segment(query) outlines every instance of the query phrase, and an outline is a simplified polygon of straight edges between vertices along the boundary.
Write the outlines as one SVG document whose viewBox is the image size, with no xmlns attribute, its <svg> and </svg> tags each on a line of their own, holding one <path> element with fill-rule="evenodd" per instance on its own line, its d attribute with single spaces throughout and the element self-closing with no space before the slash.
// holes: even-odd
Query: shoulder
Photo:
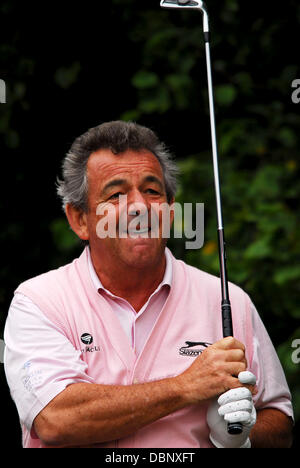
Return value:
<svg viewBox="0 0 300 468">
<path fill-rule="evenodd" d="M 59 288 L 60 284 L 59 278 L 64 276 L 70 267 L 70 264 L 43 273 L 31 278 L 30 278 L 19 284 L 15 292 L 19 292 L 26 295 L 26 291 L 33 290 L 40 291 L 47 288 L 55 286 Z"/>
<path fill-rule="evenodd" d="M 82 292 L 84 280 L 82 278 L 86 277 L 85 266 L 86 255 L 84 250 L 82 255 L 71 262 L 56 269 L 51 270 L 29 279 L 20 284 L 15 291 L 15 294 L 20 293 L 28 298 L 43 311 L 51 311 L 51 318 L 55 313 L 59 316 L 69 302 L 70 297 L 77 296 Z"/>
<path fill-rule="evenodd" d="M 78 264 L 82 263 L 84 259 L 84 252 L 80 257 L 75 259 L 69 263 L 59 267 L 40 274 L 34 277 L 28 279 L 21 283 L 17 288 L 15 292 L 20 292 L 24 294 L 24 292 L 30 290 L 41 291 L 46 290 L 53 287 L 57 290 L 64 288 L 64 283 L 71 281 L 74 274 L 78 268 Z"/>
</svg>

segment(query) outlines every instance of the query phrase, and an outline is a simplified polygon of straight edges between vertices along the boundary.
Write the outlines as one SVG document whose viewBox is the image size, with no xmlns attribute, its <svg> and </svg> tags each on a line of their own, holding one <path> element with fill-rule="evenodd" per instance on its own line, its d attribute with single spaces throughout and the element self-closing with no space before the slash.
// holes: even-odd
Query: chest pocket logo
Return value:
<svg viewBox="0 0 300 468">
<path fill-rule="evenodd" d="M 91 353 L 98 352 L 101 350 L 100 346 L 94 344 L 93 346 L 89 346 L 94 342 L 94 340 L 93 336 L 89 333 L 85 333 L 81 335 L 81 341 L 85 346 L 85 348 L 81 349 L 81 353 Z"/>
<path fill-rule="evenodd" d="M 204 350 L 206 348 L 211 345 L 210 343 L 202 342 L 193 342 L 187 341 L 185 342 L 186 346 L 181 347 L 179 350 L 179 354 L 182 355 L 186 356 L 195 357 L 199 356 Z"/>
<path fill-rule="evenodd" d="M 88 333 L 85 333 L 81 335 L 81 339 L 82 343 L 86 344 L 84 345 L 89 345 L 93 343 L 93 339 L 92 335 Z"/>
</svg>

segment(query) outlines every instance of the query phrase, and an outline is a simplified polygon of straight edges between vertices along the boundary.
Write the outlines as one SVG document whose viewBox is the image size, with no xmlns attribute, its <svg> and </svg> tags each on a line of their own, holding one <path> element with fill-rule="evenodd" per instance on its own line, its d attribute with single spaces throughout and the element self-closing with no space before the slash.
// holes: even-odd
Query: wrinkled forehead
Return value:
<svg viewBox="0 0 300 468">
<path fill-rule="evenodd" d="M 104 185 L 109 181 L 117 177 L 129 177 L 130 179 L 142 177 L 146 174 L 150 175 L 154 175 L 163 181 L 163 173 L 162 168 L 158 160 L 154 154 L 146 150 L 142 151 L 133 151 L 129 150 L 123 153 L 115 155 L 109 150 L 104 150 L 102 149 L 91 154 L 87 166 L 87 171 L 89 182 Z"/>
</svg>

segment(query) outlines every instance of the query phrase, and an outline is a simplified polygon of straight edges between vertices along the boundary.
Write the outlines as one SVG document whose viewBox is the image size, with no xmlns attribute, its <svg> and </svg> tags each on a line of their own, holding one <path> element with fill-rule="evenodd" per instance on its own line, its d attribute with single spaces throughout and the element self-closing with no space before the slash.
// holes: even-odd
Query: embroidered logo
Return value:
<svg viewBox="0 0 300 468">
<path fill-rule="evenodd" d="M 186 356 L 195 357 L 199 356 L 204 350 L 206 348 L 211 345 L 210 343 L 202 342 L 193 342 L 187 341 L 185 342 L 186 346 L 181 347 L 179 350 L 179 354 L 182 355 Z"/>
<path fill-rule="evenodd" d="M 93 336 L 89 333 L 85 333 L 81 335 L 81 342 L 85 344 L 86 346 L 85 348 L 81 349 L 81 353 L 91 353 L 98 352 L 101 350 L 100 346 L 95 346 L 97 345 L 90 346 L 93 342 L 94 341 Z"/>
<path fill-rule="evenodd" d="M 81 335 L 81 340 L 84 344 L 89 345 L 93 343 L 93 339 L 92 335 L 88 333 L 85 333 Z"/>
</svg>

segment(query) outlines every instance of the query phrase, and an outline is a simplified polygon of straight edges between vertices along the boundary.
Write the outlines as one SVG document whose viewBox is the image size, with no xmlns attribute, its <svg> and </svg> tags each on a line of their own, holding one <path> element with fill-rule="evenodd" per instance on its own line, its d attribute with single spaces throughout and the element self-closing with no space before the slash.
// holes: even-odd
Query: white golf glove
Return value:
<svg viewBox="0 0 300 468">
<path fill-rule="evenodd" d="M 253 401 L 251 392 L 246 387 L 242 387 L 230 390 L 222 395 L 214 402 L 209 407 L 207 415 L 207 422 L 210 429 L 210 439 L 214 446 L 218 448 L 251 448 L 251 443 L 249 437 L 250 432 L 256 422 L 256 412 Z M 238 378 L 242 384 L 256 385 L 256 377 L 250 372 L 246 371 L 239 374 Z M 228 423 L 234 423 L 239 421 L 243 426 L 243 433 L 236 435 L 232 435 L 227 432 Z"/>
</svg>

